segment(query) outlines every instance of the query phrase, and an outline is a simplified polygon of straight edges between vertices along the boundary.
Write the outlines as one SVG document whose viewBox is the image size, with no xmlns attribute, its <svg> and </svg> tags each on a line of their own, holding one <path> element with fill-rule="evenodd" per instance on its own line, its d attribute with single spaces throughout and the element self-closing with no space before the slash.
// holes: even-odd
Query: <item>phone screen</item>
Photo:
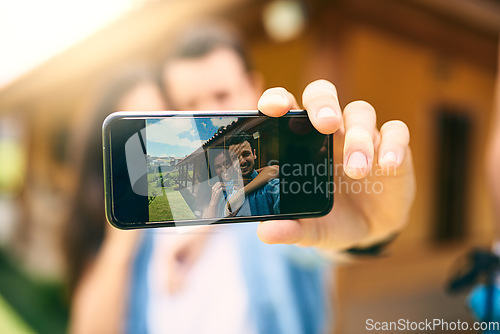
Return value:
<svg viewBox="0 0 500 334">
<path fill-rule="evenodd" d="M 324 214 L 329 211 L 333 202 L 332 185 L 332 136 L 320 134 L 312 126 L 304 111 L 278 118 L 271 118 L 254 112 L 250 115 L 243 113 L 229 116 L 211 115 L 200 115 L 160 117 L 122 117 L 110 122 L 105 132 L 104 145 L 109 138 L 109 148 L 105 155 L 110 157 L 108 203 L 108 218 L 121 227 L 137 227 L 143 225 L 200 224 L 287 218 Z"/>
</svg>

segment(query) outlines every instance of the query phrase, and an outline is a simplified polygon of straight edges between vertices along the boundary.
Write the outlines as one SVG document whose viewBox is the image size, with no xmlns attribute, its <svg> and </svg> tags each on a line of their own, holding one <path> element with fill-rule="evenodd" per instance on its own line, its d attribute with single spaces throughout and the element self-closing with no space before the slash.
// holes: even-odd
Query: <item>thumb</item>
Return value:
<svg viewBox="0 0 500 334">
<path fill-rule="evenodd" d="M 257 234 L 260 240 L 265 243 L 270 244 L 292 244 L 300 242 L 303 236 L 303 227 L 298 220 L 279 220 L 277 221 L 266 221 L 260 223 L 257 229 Z"/>
</svg>

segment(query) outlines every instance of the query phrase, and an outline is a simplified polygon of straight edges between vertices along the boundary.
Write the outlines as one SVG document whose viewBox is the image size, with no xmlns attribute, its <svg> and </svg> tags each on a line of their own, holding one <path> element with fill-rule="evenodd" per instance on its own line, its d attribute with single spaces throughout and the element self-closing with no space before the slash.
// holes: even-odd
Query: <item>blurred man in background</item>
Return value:
<svg viewBox="0 0 500 334">
<path fill-rule="evenodd" d="M 168 279 L 152 285 L 146 309 L 151 328 L 179 333 L 197 332 L 242 333 L 320 333 L 328 327 L 329 313 L 325 280 L 328 268 L 313 249 L 299 248 L 295 246 L 270 246 L 258 241 L 257 236 L 267 244 L 293 244 L 313 246 L 329 254 L 357 247 L 364 248 L 386 242 L 404 226 L 414 193 L 414 184 L 408 130 L 404 123 L 395 121 L 384 124 L 379 134 L 375 127 L 375 111 L 368 103 L 359 101 L 349 104 L 342 115 L 334 86 L 329 82 L 321 80 L 312 83 L 304 91 L 303 102 L 313 124 L 321 133 L 335 133 L 336 149 L 336 161 L 345 161 L 346 180 L 367 178 L 374 183 L 376 176 L 369 176 L 375 161 L 379 161 L 376 167 L 392 171 L 397 170 L 397 175 L 378 177 L 388 189 L 381 194 L 336 194 L 334 210 L 326 217 L 306 220 L 265 222 L 259 225 L 241 225 L 208 227 L 204 244 L 195 239 L 181 248 L 168 248 L 160 258 L 177 258 L 177 266 L 156 270 L 166 275 L 182 276 L 182 285 L 175 296 L 161 295 L 162 287 Z M 162 76 L 169 105 L 176 110 L 209 110 L 254 109 L 258 106 L 265 114 L 277 117 L 298 106 L 294 97 L 283 88 L 272 88 L 260 95 L 262 83 L 259 75 L 255 72 L 237 35 L 220 25 L 202 25 L 185 31 L 172 47 L 163 67 Z M 183 260 L 183 253 L 196 254 L 196 259 Z M 191 247 L 197 249 L 204 247 L 203 251 L 185 251 Z M 162 248 L 157 240 L 152 251 Z M 172 321 L 166 320 L 165 315 L 172 315 Z M 189 294 L 193 290 L 200 292 L 195 295 Z M 161 243 L 170 243 L 162 239 Z"/>
<path fill-rule="evenodd" d="M 386 122 L 379 131 L 376 127 L 376 113 L 372 106 L 362 101 L 352 102 L 341 110 L 334 85 L 324 80 L 317 80 L 304 89 L 302 101 L 312 123 L 320 133 L 335 133 L 335 161 L 344 164 L 341 180 L 347 184 L 361 181 L 382 183 L 383 189 L 380 193 L 346 192 L 335 194 L 335 206 L 329 214 L 322 218 L 281 221 L 271 221 L 259 224 L 238 224 L 223 226 L 209 226 L 188 234 L 176 235 L 168 231 L 145 234 L 130 264 L 132 280 L 124 295 L 130 296 L 124 321 L 125 327 L 116 325 L 107 328 L 123 329 L 131 333 L 287 333 L 324 333 L 331 325 L 331 312 L 328 301 L 327 280 L 331 279 L 328 258 L 340 253 L 359 252 L 376 253 L 404 227 L 414 195 L 415 184 L 408 129 L 402 121 Z M 169 107 L 176 110 L 205 110 L 258 109 L 269 116 L 278 117 L 299 106 L 294 98 L 285 88 L 271 88 L 262 93 L 262 80 L 251 64 L 242 43 L 234 32 L 222 25 L 200 25 L 184 32 L 173 45 L 162 69 L 162 76 Z M 87 305 L 87 310 L 80 309 L 79 323 L 87 326 L 85 332 L 105 332 L 92 313 L 102 314 L 114 308 L 108 304 L 106 310 L 97 299 Z M 94 277 L 107 277 L 109 269 L 102 265 L 98 273 L 94 266 Z M 92 287 L 87 284 L 87 293 L 91 293 Z"/>
</svg>

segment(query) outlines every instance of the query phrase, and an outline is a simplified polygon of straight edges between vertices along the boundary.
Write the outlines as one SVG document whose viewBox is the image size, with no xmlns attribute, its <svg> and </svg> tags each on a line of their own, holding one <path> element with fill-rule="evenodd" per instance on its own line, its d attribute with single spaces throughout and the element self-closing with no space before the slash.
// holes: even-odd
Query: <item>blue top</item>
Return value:
<svg viewBox="0 0 500 334">
<path fill-rule="evenodd" d="M 314 249 L 285 245 L 267 245 L 260 241 L 256 234 L 256 224 L 247 224 L 241 223 L 230 226 L 223 231 L 230 237 L 235 238 L 247 289 L 250 314 L 258 334 L 312 334 L 325 332 L 330 311 L 326 286 L 328 264 Z M 132 271 L 131 290 L 126 327 L 128 333 L 147 333 L 147 323 L 146 319 L 149 294 L 147 283 L 148 268 L 152 253 L 153 230 L 146 231 L 136 256 Z M 279 180 L 276 179 L 249 195 L 245 201 L 257 210 L 254 215 L 271 214 L 279 205 Z M 258 174 L 254 171 L 252 179 Z"/>
<path fill-rule="evenodd" d="M 247 195 L 252 215 L 259 215 L 280 214 L 280 187 L 279 178 L 274 178 L 267 183 L 263 186 L 259 188 L 255 191 Z M 254 170 L 251 176 L 252 180 L 259 174 Z"/>
<path fill-rule="evenodd" d="M 235 216 L 259 216 L 275 214 L 280 214 L 280 186 L 279 179 L 275 178 L 253 192 L 245 196 L 245 200 L 238 212 Z M 216 217 L 225 217 L 224 213 L 228 200 L 221 196 L 217 209 Z M 229 197 L 237 192 L 233 190 L 232 183 L 225 186 Z M 255 169 L 250 176 L 252 180 L 259 174 Z"/>
</svg>

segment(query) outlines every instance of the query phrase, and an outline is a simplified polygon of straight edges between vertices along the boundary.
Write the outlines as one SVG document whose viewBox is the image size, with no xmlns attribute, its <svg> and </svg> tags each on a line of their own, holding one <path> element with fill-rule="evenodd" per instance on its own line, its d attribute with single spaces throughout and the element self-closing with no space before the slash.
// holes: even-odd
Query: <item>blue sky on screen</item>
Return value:
<svg viewBox="0 0 500 334">
<path fill-rule="evenodd" d="M 184 157 L 192 153 L 206 141 L 214 135 L 220 126 L 227 126 L 238 119 L 234 117 L 212 117 L 208 118 L 173 118 L 148 120 L 146 130 L 146 145 L 148 155 L 161 157 L 165 156 Z"/>
</svg>

